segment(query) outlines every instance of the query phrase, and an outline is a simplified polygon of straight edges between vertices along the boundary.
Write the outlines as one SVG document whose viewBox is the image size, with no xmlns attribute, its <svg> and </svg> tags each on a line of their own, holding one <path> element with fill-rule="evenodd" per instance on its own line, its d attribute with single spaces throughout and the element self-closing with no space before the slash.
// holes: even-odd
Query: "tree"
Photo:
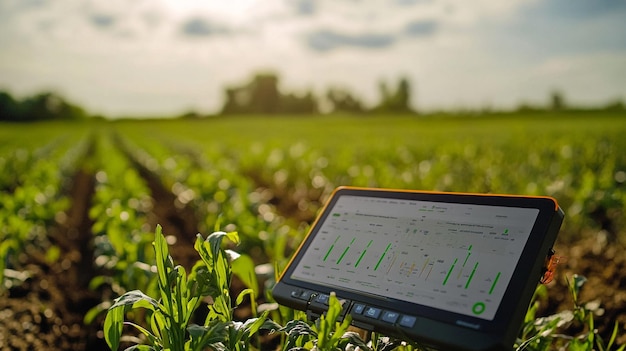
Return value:
<svg viewBox="0 0 626 351">
<path fill-rule="evenodd" d="M 57 94 L 49 92 L 45 92 L 26 99 L 22 103 L 23 118 L 26 120 L 70 120 L 81 119 L 85 117 L 85 113 L 83 109 L 77 106 L 70 104 Z"/>
<path fill-rule="evenodd" d="M 361 101 L 357 98 L 352 95 L 348 90 L 340 88 L 332 88 L 327 92 L 326 96 L 330 105 L 330 112 L 363 113 L 365 110 Z"/>
<path fill-rule="evenodd" d="M 301 96 L 292 93 L 284 94 L 279 91 L 278 85 L 279 79 L 274 73 L 260 73 L 255 75 L 250 82 L 239 87 L 230 87 L 225 89 L 225 102 L 222 108 L 221 114 L 278 114 L 293 113 L 297 114 L 304 113 L 318 113 L 317 100 L 310 91 Z"/>
<path fill-rule="evenodd" d="M 279 112 L 281 96 L 278 90 L 278 79 L 276 75 L 272 74 L 257 74 L 252 82 L 250 86 L 250 106 L 251 110 L 257 113 L 270 114 Z"/>
<path fill-rule="evenodd" d="M 317 98 L 309 91 L 301 96 L 294 94 L 288 94 L 281 96 L 280 111 L 284 113 L 299 114 L 311 114 L 318 113 Z"/>
<path fill-rule="evenodd" d="M 410 101 L 411 93 L 411 89 L 409 81 L 404 77 L 399 81 L 398 87 L 395 98 L 395 107 L 398 112 L 411 112 Z"/>
<path fill-rule="evenodd" d="M 561 92 L 557 90 L 556 90 L 551 93 L 551 110 L 556 111 L 561 111 L 566 109 L 566 104 L 563 96 Z"/>
<path fill-rule="evenodd" d="M 5 92 L 0 92 L 0 121 L 12 121 L 17 120 L 18 116 L 18 104 L 15 100 L 9 93 Z"/>
<path fill-rule="evenodd" d="M 81 119 L 86 116 L 85 111 L 81 108 L 67 102 L 60 96 L 54 93 L 48 92 L 41 93 L 26 98 L 21 101 L 16 100 L 9 94 L 5 92 L 0 92 L 0 120 L 5 121 L 19 121 L 23 122 L 43 120 L 56 120 Z"/>
<path fill-rule="evenodd" d="M 390 91 L 387 86 L 383 81 L 379 85 L 381 100 L 378 106 L 374 110 L 375 112 L 410 113 L 414 112 L 411 107 L 411 88 L 409 80 L 405 77 L 404 77 L 399 80 L 396 91 Z"/>
</svg>

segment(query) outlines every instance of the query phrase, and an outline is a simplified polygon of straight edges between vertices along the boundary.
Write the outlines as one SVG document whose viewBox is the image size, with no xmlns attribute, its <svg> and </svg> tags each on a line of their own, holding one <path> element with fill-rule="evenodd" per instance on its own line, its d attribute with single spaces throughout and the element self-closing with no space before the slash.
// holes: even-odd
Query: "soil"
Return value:
<svg viewBox="0 0 626 351">
<path fill-rule="evenodd" d="M 94 175 L 81 170 L 74 175 L 68 194 L 72 199 L 72 206 L 67 212 L 66 220 L 47 229 L 50 241 L 61 249 L 61 258 L 53 262 L 47 261 L 43 252 L 31 249 L 19 257 L 20 263 L 29 276 L 22 284 L 14 286 L 0 296 L 0 350 L 108 350 L 101 329 L 102 317 L 89 326 L 83 323 L 84 313 L 102 301 L 110 299 L 112 292 L 104 290 L 94 291 L 87 288 L 90 278 L 97 274 L 92 265 L 91 223 L 88 212 L 95 185 Z M 557 254 L 565 257 L 564 263 L 559 266 L 555 280 L 548 285 L 548 299 L 542 303 L 541 314 L 546 315 L 573 308 L 573 302 L 565 280 L 575 274 L 584 275 L 588 280 L 582 289 L 579 301 L 583 303 L 599 301 L 601 305 L 596 310 L 595 326 L 607 341 L 615 323 L 619 321 L 620 329 L 618 343 L 626 343 L 626 257 L 624 253 L 624 245 L 607 240 L 607 234 L 601 231 L 574 242 L 556 243 Z M 177 241 L 170 249 L 175 262 L 189 269 L 198 258 L 193 246 L 198 227 L 192 210 L 176 205 L 175 196 L 164 187 L 156 176 L 136 162 L 134 165 L 147 182 L 154 199 L 153 212 L 150 217 L 151 225 L 161 224 L 165 234 L 176 236 Z M 279 192 L 272 201 L 286 214 L 302 200 Z M 581 332 L 580 327 L 574 326 L 567 334 Z M 310 212 L 299 216 L 312 221 Z"/>
<path fill-rule="evenodd" d="M 46 259 L 44 253 L 33 248 L 27 248 L 27 252 L 19 257 L 20 262 L 29 276 L 22 284 L 14 286 L 0 298 L 0 349 L 5 350 L 103 350 L 107 348 L 97 325 L 85 325 L 82 320 L 86 312 L 101 301 L 102 295 L 88 288 L 89 279 L 96 275 L 91 262 L 93 255 L 90 243 L 91 223 L 88 216 L 89 205 L 93 195 L 94 179 L 93 175 L 80 171 L 74 176 L 70 192 L 73 202 L 64 223 L 48 229 L 48 236 L 51 242 L 59 247 L 61 251 L 60 259 L 51 263 Z"/>
<path fill-rule="evenodd" d="M 572 295 L 569 291 L 568 280 L 572 282 L 574 275 L 581 275 L 585 277 L 586 281 L 581 288 L 578 298 L 578 304 L 594 311 L 594 324 L 605 341 L 609 340 L 616 322 L 620 323 L 617 341 L 619 345 L 626 344 L 626 254 L 626 245 L 620 242 L 607 240 L 607 233 L 603 231 L 587 233 L 583 239 L 570 243 L 558 243 L 555 247 L 557 254 L 562 256 L 562 262 L 557 269 L 557 275 L 553 282 L 548 285 L 548 300 L 542 302 L 541 315 L 549 315 L 562 311 L 574 309 L 574 301 Z M 576 335 L 582 331 L 579 325 L 574 324 L 565 333 L 569 335 Z"/>
</svg>

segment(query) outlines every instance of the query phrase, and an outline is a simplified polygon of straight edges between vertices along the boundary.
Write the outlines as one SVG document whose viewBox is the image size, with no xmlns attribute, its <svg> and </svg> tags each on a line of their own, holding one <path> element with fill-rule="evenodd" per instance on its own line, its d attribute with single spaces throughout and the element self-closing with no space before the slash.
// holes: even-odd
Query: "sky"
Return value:
<svg viewBox="0 0 626 351">
<path fill-rule="evenodd" d="M 44 91 L 54 91 L 92 113 L 113 117 L 174 115 L 187 112 L 214 113 L 219 111 L 223 103 L 225 87 L 243 85 L 257 72 L 273 72 L 279 75 L 281 91 L 299 93 L 311 90 L 319 96 L 332 86 L 347 89 L 371 106 L 379 100 L 379 82 L 393 86 L 404 76 L 410 81 L 412 107 L 423 111 L 445 109 L 511 108 L 521 103 L 547 104 L 551 93 L 558 90 L 571 105 L 601 105 L 626 98 L 626 0 L 228 0 L 0 0 L 0 88 L 20 99 Z"/>
</svg>

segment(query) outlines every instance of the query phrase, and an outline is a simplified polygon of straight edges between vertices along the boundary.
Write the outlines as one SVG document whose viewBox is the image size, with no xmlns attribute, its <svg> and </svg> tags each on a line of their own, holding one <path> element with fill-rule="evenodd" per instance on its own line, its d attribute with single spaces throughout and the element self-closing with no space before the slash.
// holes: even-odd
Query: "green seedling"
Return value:
<svg viewBox="0 0 626 351">
<path fill-rule="evenodd" d="M 217 350 L 248 350 L 252 344 L 250 340 L 256 332 L 263 328 L 276 328 L 273 324 L 266 320 L 267 312 L 258 317 L 242 322 L 234 321 L 229 290 L 231 272 L 228 253 L 221 247 L 222 239 L 227 238 L 236 243 L 239 239 L 236 233 L 215 232 L 204 240 L 199 234 L 194 248 L 199 252 L 201 259 L 188 276 L 182 266 L 175 266 L 169 252 L 161 227 L 157 226 L 154 245 L 155 249 L 159 292 L 157 298 L 151 297 L 138 290 L 130 291 L 119 297 L 109 309 L 104 324 L 104 331 L 106 342 L 112 350 L 117 350 L 120 345 L 124 324 L 133 327 L 143 335 L 144 344 L 129 348 L 144 350 L 166 350 L 179 351 L 212 349 Z M 194 313 L 204 298 L 210 298 L 209 312 L 202 326 L 190 323 Z M 147 310 L 145 327 L 133 322 L 125 322 L 125 314 L 136 309 Z"/>
</svg>

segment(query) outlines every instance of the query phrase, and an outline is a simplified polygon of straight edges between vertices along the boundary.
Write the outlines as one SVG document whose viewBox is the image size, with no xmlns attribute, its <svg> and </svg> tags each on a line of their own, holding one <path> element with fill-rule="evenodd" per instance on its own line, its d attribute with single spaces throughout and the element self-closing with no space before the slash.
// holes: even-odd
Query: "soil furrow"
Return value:
<svg viewBox="0 0 626 351">
<path fill-rule="evenodd" d="M 108 350 L 104 340 L 98 336 L 99 325 L 84 325 L 83 319 L 88 310 L 101 301 L 100 293 L 90 290 L 88 286 L 90 279 L 97 274 L 93 266 L 93 250 L 91 230 L 92 222 L 89 218 L 88 213 L 94 191 L 95 180 L 93 174 L 79 167 L 72 180 L 66 194 L 71 200 L 70 207 L 56 224 L 47 228 L 47 234 L 51 244 L 58 249 L 59 254 L 57 259 L 50 259 L 41 249 L 27 248 L 26 253 L 21 259 L 25 271 L 30 276 L 23 283 L 10 289 L 7 298 L 0 299 L 0 309 L 3 313 L 0 325 L 0 350 L 29 350 L 38 349 L 61 350 Z M 83 158 L 87 160 L 94 151 L 92 143 Z"/>
<path fill-rule="evenodd" d="M 119 136 L 113 136 L 114 143 L 127 158 L 131 164 L 137 171 L 139 175 L 143 178 L 150 190 L 154 203 L 149 219 L 150 228 L 155 228 L 157 224 L 162 225 L 164 235 L 177 239 L 170 242 L 170 253 L 176 263 L 190 270 L 199 258 L 197 253 L 194 248 L 194 245 L 198 231 L 198 222 L 195 216 L 193 209 L 180 203 L 177 198 L 163 183 L 160 177 L 140 162 L 133 154 L 128 145 L 124 143 Z"/>
</svg>

